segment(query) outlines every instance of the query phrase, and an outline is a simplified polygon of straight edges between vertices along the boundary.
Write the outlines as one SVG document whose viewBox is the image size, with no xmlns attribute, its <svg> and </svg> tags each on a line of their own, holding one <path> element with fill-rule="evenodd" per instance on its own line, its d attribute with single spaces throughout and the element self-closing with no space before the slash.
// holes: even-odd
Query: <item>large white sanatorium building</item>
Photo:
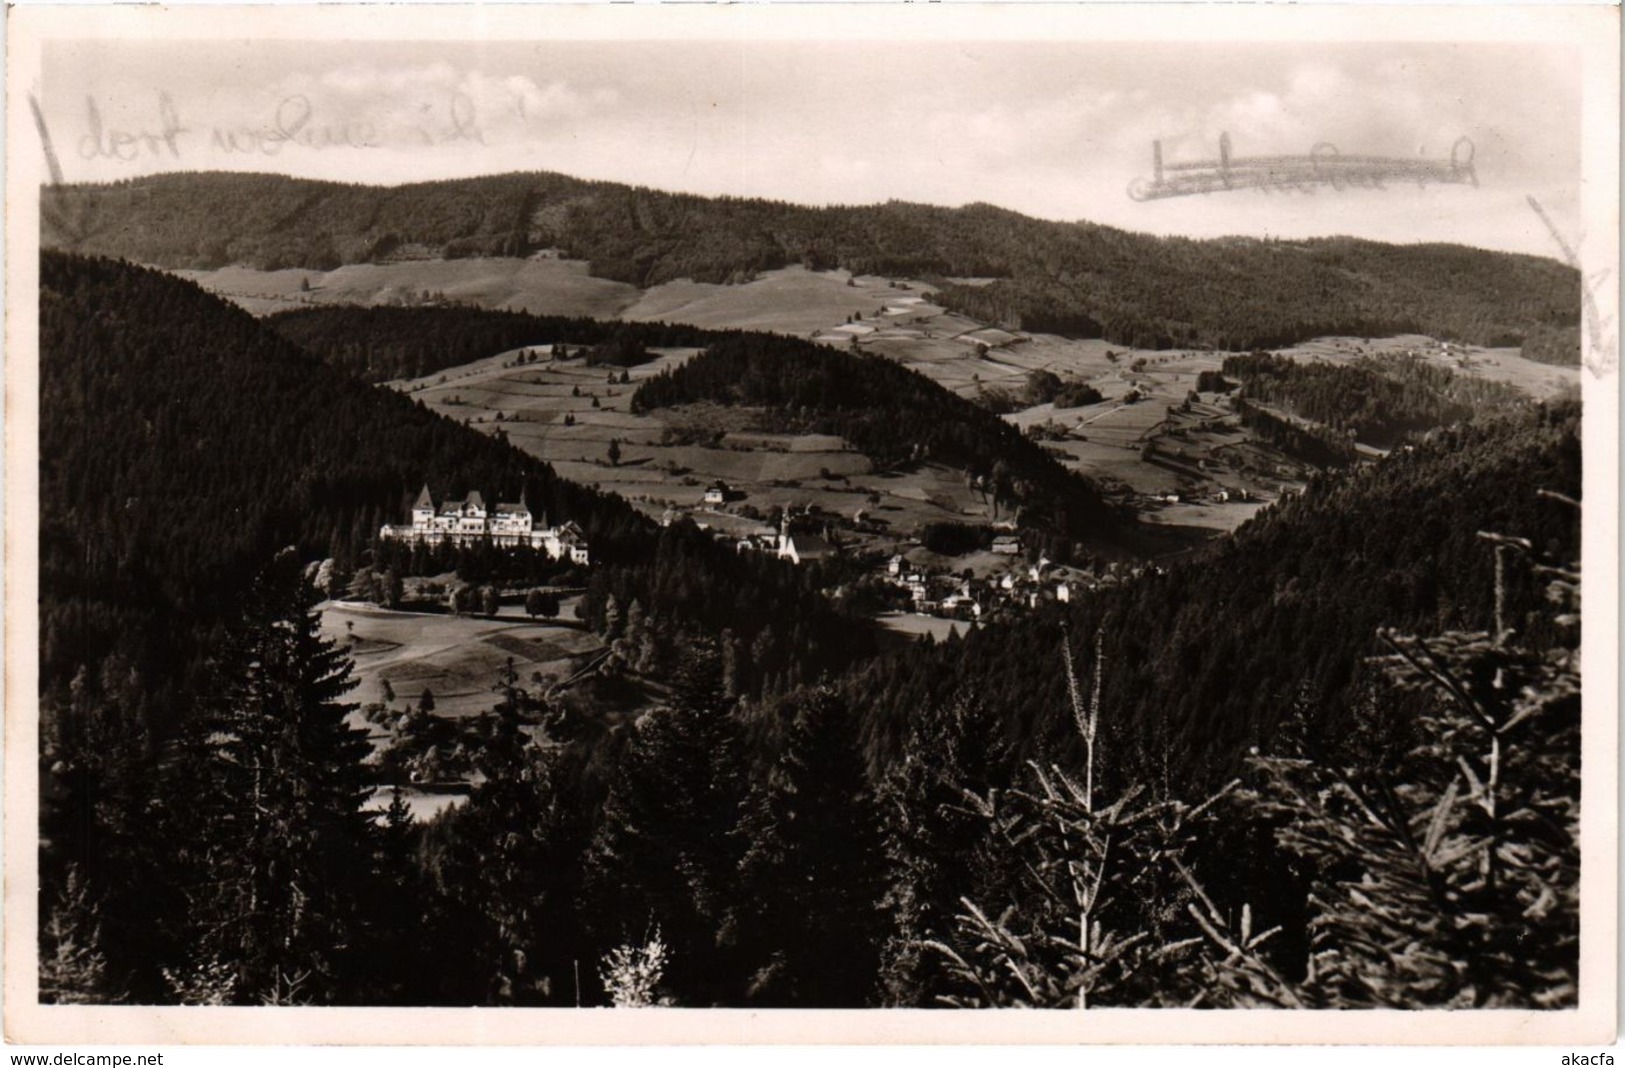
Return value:
<svg viewBox="0 0 1625 1068">
<path fill-rule="evenodd" d="M 556 528 L 535 524 L 523 496 L 518 503 L 498 503 L 488 512 L 479 491 L 473 491 L 465 499 L 444 501 L 437 507 L 426 484 L 411 507 L 411 524 L 383 526 L 380 531 L 381 538 L 419 542 L 429 545 L 489 542 L 499 547 L 528 547 L 546 550 L 553 559 L 569 558 L 574 563 L 586 565 L 590 562 L 589 547 L 580 527 L 570 520 Z"/>
</svg>

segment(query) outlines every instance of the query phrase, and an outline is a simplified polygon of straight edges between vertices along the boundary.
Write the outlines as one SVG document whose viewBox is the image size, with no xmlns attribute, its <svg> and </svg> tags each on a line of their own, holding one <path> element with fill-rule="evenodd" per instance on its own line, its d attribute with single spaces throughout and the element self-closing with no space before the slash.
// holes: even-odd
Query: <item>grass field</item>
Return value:
<svg viewBox="0 0 1625 1068">
<path fill-rule="evenodd" d="M 792 435 L 759 430 L 765 415 L 747 409 L 694 405 L 635 416 L 627 408 L 638 382 L 690 358 L 695 350 L 661 350 L 658 360 L 629 370 L 630 383 L 609 383 L 609 370 L 591 367 L 579 359 L 517 365 L 509 352 L 422 378 L 389 383 L 436 411 L 490 434 L 500 429 L 512 444 L 552 464 L 563 477 L 620 493 L 654 516 L 671 507 L 690 509 L 700 506 L 706 488 L 719 479 L 744 495 L 732 509 L 749 508 L 764 514 L 776 507 L 816 507 L 852 519 L 860 510 L 901 530 L 911 531 L 928 521 L 986 516 L 986 505 L 966 487 L 961 473 L 933 465 L 902 473 L 875 473 L 870 461 L 838 437 L 814 434 Z M 622 453 L 618 465 L 608 459 L 612 440 Z"/>
<path fill-rule="evenodd" d="M 266 272 L 237 267 L 174 272 L 260 316 L 306 305 L 411 303 L 417 294 L 428 292 L 485 307 L 527 311 L 531 313 L 613 319 L 639 300 L 640 292 L 635 286 L 590 276 L 585 262 L 540 258 L 481 258 L 348 265 L 329 272 L 296 269 Z"/>
<path fill-rule="evenodd" d="M 1507 384 L 1537 399 L 1547 399 L 1567 389 L 1577 388 L 1580 380 L 1578 368 L 1564 368 L 1527 360 L 1514 348 L 1494 349 L 1452 344 L 1447 347 L 1434 339 L 1420 335 L 1404 335 L 1390 338 L 1372 339 L 1341 337 L 1320 338 L 1282 350 L 1284 354 L 1303 361 L 1351 362 L 1363 355 L 1375 356 L 1412 353 L 1456 373 Z"/>
<path fill-rule="evenodd" d="M 907 289 L 891 287 L 890 280 L 865 276 L 854 277 L 844 271 L 814 272 L 798 267 L 765 272 L 746 284 L 720 285 L 678 281 L 657 286 L 645 292 L 640 300 L 623 311 L 620 317 L 636 321 L 678 321 L 708 327 L 754 329 L 805 336 L 844 324 L 847 317 L 857 315 L 893 320 L 904 317 L 910 301 L 921 299 L 921 288 L 912 282 Z"/>
<path fill-rule="evenodd" d="M 586 262 L 548 258 L 475 258 L 348 265 L 329 272 L 299 269 L 261 271 L 239 267 L 174 272 L 260 316 L 305 305 L 409 303 L 423 292 L 482 306 L 548 314 L 637 321 L 677 321 L 712 327 L 737 327 L 805 335 L 845 321 L 851 315 L 875 316 L 889 307 L 892 321 L 910 314 L 904 301 L 917 300 L 928 287 L 893 288 L 885 278 L 853 277 L 846 272 L 812 272 L 798 266 L 767 272 L 741 285 L 718 285 L 679 280 L 642 291 L 631 285 L 590 276 Z"/>
<path fill-rule="evenodd" d="M 1155 363 L 1216 368 L 1223 354 L 1139 352 L 1101 341 L 1073 341 L 1051 336 L 1014 334 L 947 312 L 929 302 L 933 289 L 928 283 L 791 267 L 765 272 L 743 285 L 717 285 L 680 280 L 648 289 L 590 276 L 586 262 L 538 256 L 530 258 L 484 258 L 348 265 L 329 272 L 306 270 L 259 271 L 240 267 L 174 272 L 260 315 L 306 304 L 403 302 L 427 291 L 488 307 L 610 319 L 682 321 L 709 327 L 758 329 L 811 336 L 842 345 L 853 339 L 935 377 L 957 392 L 973 391 L 972 374 L 991 384 L 1014 379 L 1036 367 L 1089 378 L 1109 370 L 1106 350 L 1125 352 L 1122 364 L 1142 356 Z M 1441 343 L 1417 334 L 1381 339 L 1334 337 L 1317 339 L 1281 350 L 1297 359 L 1348 362 L 1364 354 L 1415 351 L 1456 371 L 1510 384 L 1538 398 L 1548 397 L 1578 382 L 1578 370 L 1525 361 L 1515 349 L 1487 349 Z M 991 360 L 965 362 L 978 341 L 992 347 Z"/>
<path fill-rule="evenodd" d="M 880 615 L 877 620 L 884 629 L 913 639 L 929 635 L 936 641 L 943 641 L 953 631 L 963 636 L 973 627 L 971 623 L 909 612 L 893 612 Z"/>
<path fill-rule="evenodd" d="M 1019 394 L 1036 369 L 1091 383 L 1106 399 L 1092 406 L 1060 410 L 1045 404 L 1006 415 L 1019 428 L 1052 422 L 1067 431 L 1066 440 L 1047 443 L 1063 462 L 1127 497 L 1153 522 L 1218 530 L 1233 530 L 1264 502 L 1299 484 L 1301 468 L 1251 444 L 1239 426 L 1204 436 L 1189 425 L 1225 414 L 1201 405 L 1193 416 L 1169 419 L 1169 407 L 1181 405 L 1202 371 L 1219 369 L 1225 353 L 1131 350 L 1103 341 L 1020 334 L 948 312 L 932 302 L 932 286 L 918 281 L 784 268 L 735 286 L 676 281 L 644 290 L 590 276 L 581 261 L 489 258 L 348 266 L 331 272 L 223 270 L 180 272 L 259 314 L 307 303 L 408 301 L 425 290 L 487 306 L 604 318 L 681 321 L 703 326 L 784 332 L 887 356 L 969 399 L 991 390 Z M 617 491 L 651 514 L 698 507 L 706 487 L 720 478 L 746 495 L 731 511 L 814 506 L 848 518 L 862 510 L 904 534 L 931 520 L 987 518 L 986 505 L 966 490 L 958 473 L 930 468 L 899 475 L 873 475 L 867 460 L 836 439 L 765 434 L 752 428 L 753 413 L 705 406 L 633 416 L 626 405 L 639 380 L 690 358 L 690 350 L 672 350 L 632 372 L 629 385 L 608 383 L 607 373 L 576 360 L 511 367 L 511 354 L 500 354 L 427 378 L 391 384 L 430 407 L 488 433 L 500 430 L 518 447 L 553 464 L 564 477 Z M 1526 361 L 1514 350 L 1448 346 L 1421 336 L 1383 339 L 1322 338 L 1281 350 L 1299 361 L 1350 362 L 1368 354 L 1415 353 L 1452 371 L 1508 384 L 1541 399 L 1576 385 L 1579 372 Z M 1246 488 L 1256 500 L 1215 504 L 1217 492 Z M 1159 442 L 1156 462 L 1141 458 L 1145 444 Z M 607 459 L 612 439 L 623 454 L 618 466 Z M 723 429 L 720 441 L 699 430 Z"/>
<path fill-rule="evenodd" d="M 387 678 L 396 695 L 395 707 L 416 704 L 425 688 L 433 693 L 436 715 L 458 717 L 486 712 L 495 703 L 500 673 L 511 656 L 521 679 L 529 679 L 533 672 L 564 678 L 602 648 L 596 636 L 570 625 L 536 623 L 510 612 L 506 618 L 490 619 L 390 611 L 348 602 L 331 602 L 323 607 L 322 633 L 351 651 L 359 686 L 347 699 L 363 704 L 383 701 L 382 682 Z"/>
</svg>

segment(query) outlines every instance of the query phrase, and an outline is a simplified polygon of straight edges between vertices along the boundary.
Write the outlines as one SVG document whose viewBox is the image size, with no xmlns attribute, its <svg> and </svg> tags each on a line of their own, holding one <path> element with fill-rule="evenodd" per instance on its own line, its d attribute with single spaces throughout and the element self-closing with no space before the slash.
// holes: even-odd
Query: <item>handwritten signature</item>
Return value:
<svg viewBox="0 0 1625 1068">
<path fill-rule="evenodd" d="M 485 143 L 474 103 L 463 93 L 453 93 L 440 105 L 424 104 L 418 119 L 381 125 L 366 119 L 327 120 L 319 117 L 309 98 L 297 94 L 281 99 L 263 123 L 194 127 L 184 122 L 170 93 L 160 92 L 152 122 L 134 128 L 108 125 L 95 98 L 86 97 L 86 131 L 76 143 L 81 159 L 131 162 L 145 157 L 178 160 L 202 147 L 214 153 L 275 156 L 287 149 L 375 148 L 390 144 L 436 145 L 460 142 Z"/>
<path fill-rule="evenodd" d="M 1466 136 L 1456 140 L 1448 160 L 1429 160 L 1362 155 L 1344 155 L 1330 142 L 1317 143 L 1307 155 L 1233 157 L 1228 133 L 1221 134 L 1219 159 L 1194 162 L 1163 164 L 1161 141 L 1153 141 L 1153 178 L 1136 178 L 1128 187 L 1128 196 L 1137 201 L 1249 189 L 1311 192 L 1325 185 L 1337 190 L 1348 188 L 1385 188 L 1386 181 L 1478 185 L 1473 163 L 1474 146 Z"/>
</svg>

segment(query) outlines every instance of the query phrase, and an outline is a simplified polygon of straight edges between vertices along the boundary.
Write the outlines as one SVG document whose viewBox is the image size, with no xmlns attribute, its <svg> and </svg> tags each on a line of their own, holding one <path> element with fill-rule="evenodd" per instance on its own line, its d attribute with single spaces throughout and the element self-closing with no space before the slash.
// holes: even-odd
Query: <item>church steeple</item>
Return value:
<svg viewBox="0 0 1625 1068">
<path fill-rule="evenodd" d="M 428 485 L 425 482 L 413 506 L 414 510 L 424 509 L 433 510 L 434 504 Z"/>
</svg>

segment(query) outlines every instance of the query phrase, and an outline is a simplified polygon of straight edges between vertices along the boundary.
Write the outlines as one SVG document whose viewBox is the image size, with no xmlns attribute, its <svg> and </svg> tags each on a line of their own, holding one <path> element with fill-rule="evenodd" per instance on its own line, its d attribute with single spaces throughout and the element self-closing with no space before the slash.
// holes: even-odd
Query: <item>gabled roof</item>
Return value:
<svg viewBox="0 0 1625 1068">
<path fill-rule="evenodd" d="M 422 509 L 428 509 L 432 510 L 434 507 L 434 502 L 427 483 L 425 483 L 420 492 L 413 505 L 413 510 Z"/>
<path fill-rule="evenodd" d="M 484 510 L 485 506 L 481 495 L 477 489 L 469 493 L 465 503 L 467 506 Z"/>
<path fill-rule="evenodd" d="M 790 535 L 787 541 L 787 547 L 792 547 L 798 556 L 805 557 L 824 554 L 830 552 L 832 548 L 828 541 L 818 535 L 804 534 Z"/>
<path fill-rule="evenodd" d="M 495 513 L 501 515 L 529 515 L 528 507 L 522 502 L 517 503 L 499 502 L 494 509 Z"/>
</svg>

